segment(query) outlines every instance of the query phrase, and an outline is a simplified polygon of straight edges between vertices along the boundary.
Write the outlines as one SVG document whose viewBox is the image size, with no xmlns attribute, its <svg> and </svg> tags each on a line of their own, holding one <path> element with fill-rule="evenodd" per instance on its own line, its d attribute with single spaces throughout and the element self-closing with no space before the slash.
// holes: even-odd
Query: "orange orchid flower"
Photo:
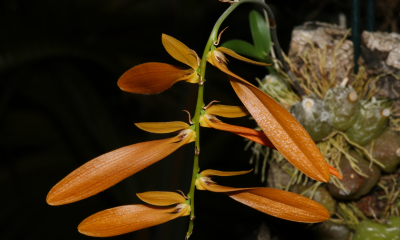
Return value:
<svg viewBox="0 0 400 240">
<path fill-rule="evenodd" d="M 81 222 L 78 227 L 79 232 L 86 235 L 96 237 L 107 237 L 119 235 L 161 224 L 182 216 L 186 216 L 190 214 L 190 205 L 186 202 L 185 198 L 178 194 L 173 192 L 146 192 L 137 195 L 141 200 L 152 205 L 145 205 L 141 204 L 122 206 L 105 210 L 92 215 Z"/>
<path fill-rule="evenodd" d="M 177 60 L 191 67 L 190 69 L 186 69 L 163 63 L 152 62 L 139 65 L 132 68 L 123 74 L 119 79 L 117 83 L 121 90 L 133 93 L 150 94 L 156 94 L 165 91 L 178 81 L 185 81 L 191 83 L 199 83 L 199 77 L 197 73 L 200 64 L 200 60 L 195 52 L 187 47 L 186 45 L 174 38 L 165 34 L 162 34 L 162 43 L 168 53 Z"/>
<path fill-rule="evenodd" d="M 124 147 L 118 149 L 102 155 L 86 163 L 71 173 L 54 186 L 47 195 L 47 203 L 51 205 L 63 205 L 81 200 L 96 194 L 116 184 L 126 178 L 154 163 L 164 158 L 183 145 L 195 141 L 195 133 L 186 122 L 167 122 L 165 123 L 136 123 L 136 125 L 143 130 L 155 133 L 168 133 L 180 131 L 177 136 L 170 138 L 134 144 Z"/>
<path fill-rule="evenodd" d="M 244 174 L 252 171 L 225 172 L 213 170 L 205 170 L 198 175 L 200 175 L 196 181 L 196 188 L 199 190 L 206 190 L 214 192 L 221 192 L 235 200 L 248 206 L 267 214 L 280 218 L 292 221 L 311 223 L 321 222 L 329 219 L 331 214 L 320 204 L 306 197 L 293 193 L 277 189 L 267 188 L 235 188 L 217 185 L 211 178 L 213 176 L 232 176 Z"/>
<path fill-rule="evenodd" d="M 257 62 L 250 60 L 246 60 L 232 53 L 234 51 L 224 48 L 217 48 L 209 53 L 207 60 L 213 65 L 229 75 L 229 79 L 233 88 L 240 99 L 266 135 L 279 152 L 294 166 L 308 176 L 316 180 L 323 182 L 328 182 L 330 178 L 330 172 L 339 173 L 328 166 L 324 158 L 307 132 L 295 118 L 283 107 L 268 95 L 255 86 L 235 74 L 228 69 L 226 65 L 227 61 L 224 54 L 225 53 L 249 63 L 258 64 Z"/>
<path fill-rule="evenodd" d="M 229 118 L 233 118 L 245 116 L 249 114 L 249 113 L 245 107 L 234 106 L 218 105 L 212 105 L 205 109 L 200 119 L 200 125 L 203 127 L 208 127 L 224 131 L 228 131 L 235 134 L 260 144 L 271 148 L 276 149 L 266 135 L 262 132 L 252 129 L 244 127 L 227 124 L 218 119 L 216 116 L 220 116 Z"/>
</svg>

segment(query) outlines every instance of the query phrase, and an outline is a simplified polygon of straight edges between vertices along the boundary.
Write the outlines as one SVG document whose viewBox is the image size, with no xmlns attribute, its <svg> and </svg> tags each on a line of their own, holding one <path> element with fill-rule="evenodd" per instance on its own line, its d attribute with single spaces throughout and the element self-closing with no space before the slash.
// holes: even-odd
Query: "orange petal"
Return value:
<svg viewBox="0 0 400 240">
<path fill-rule="evenodd" d="M 253 85 L 242 79 L 235 78 L 230 76 L 230 82 L 236 93 L 241 100 L 272 143 L 283 156 L 298 169 L 308 176 L 316 180 L 323 182 L 329 182 L 330 174 L 326 161 L 309 135 L 306 131 L 300 124 L 288 111 L 269 96 Z"/>
<path fill-rule="evenodd" d="M 177 136 L 176 137 L 160 140 L 146 142 L 135 144 L 118 149 L 100 156 L 86 163 L 71 173 L 54 186 L 49 193 L 46 200 L 49 205 L 60 205 L 70 203 L 81 200 L 96 194 L 114 185 L 135 173 L 164 158 L 183 145 L 190 141 L 192 136 L 188 136 L 184 138 Z"/>
<path fill-rule="evenodd" d="M 328 164 L 328 167 L 331 174 L 335 176 L 341 180 L 342 178 L 342 176 L 338 170 L 332 166 Z"/>
<path fill-rule="evenodd" d="M 152 63 L 147 63 L 136 66 L 130 69 L 121 76 L 118 81 L 118 86 L 124 91 L 132 93 L 150 94 L 154 94 L 162 92 L 170 88 L 174 84 L 179 81 L 183 80 L 187 80 L 193 77 L 196 73 L 192 69 L 188 70 L 168 64 L 151 62 Z"/>
<path fill-rule="evenodd" d="M 243 106 L 233 106 L 221 105 L 215 104 L 217 105 L 211 105 L 210 107 L 206 109 L 206 113 L 208 114 L 225 117 L 228 118 L 236 118 L 245 116 L 249 114 L 248 110 Z"/>
<path fill-rule="evenodd" d="M 141 129 L 148 132 L 155 133 L 170 133 L 178 131 L 185 129 L 190 129 L 190 127 L 187 123 L 178 121 L 173 121 L 175 122 L 149 122 L 135 123 L 136 126 Z"/>
<path fill-rule="evenodd" d="M 193 69 L 195 70 L 199 68 L 196 56 L 193 51 L 192 51 L 184 44 L 178 40 L 168 35 L 164 34 L 162 34 L 162 42 L 166 50 L 172 57 L 181 62 L 189 66 Z"/>
<path fill-rule="evenodd" d="M 230 71 L 223 62 L 212 56 L 211 59 L 213 65 L 229 75 L 230 82 L 236 93 L 245 106 L 269 139 L 279 152 L 291 163 L 298 169 L 308 176 L 316 180 L 323 182 L 329 182 L 330 174 L 326 161 L 309 135 L 301 125 L 288 111 L 269 96 L 253 85 Z"/>
<path fill-rule="evenodd" d="M 176 208 L 174 207 L 167 208 L 144 205 L 128 205 L 126 206 L 122 206 L 105 210 L 92 215 L 81 222 L 78 227 L 79 232 L 86 235 L 96 237 L 107 237 L 119 235 L 161 224 L 181 216 L 185 212 L 173 213 Z"/>
<path fill-rule="evenodd" d="M 312 200 L 303 196 L 293 193 L 281 190 L 268 188 L 256 188 L 248 190 L 236 192 L 227 192 L 225 194 L 237 201 L 267 214 L 280 218 L 293 221 L 311 223 L 320 222 L 330 219 L 330 214 L 323 206 Z"/>
<path fill-rule="evenodd" d="M 201 179 L 197 182 L 196 186 L 198 190 L 207 190 L 213 192 L 232 192 L 234 191 L 247 190 L 252 188 L 236 188 L 224 186 L 221 186 L 211 182 L 206 181 L 202 181 L 205 179 Z M 197 185 L 201 184 L 200 185 L 200 186 Z"/>
<path fill-rule="evenodd" d="M 209 119 L 205 117 L 203 118 L 206 123 L 213 128 L 224 131 L 228 131 L 255 142 L 273 149 L 277 149 L 275 147 L 268 138 L 265 133 L 252 129 L 239 126 L 232 125 L 224 123 L 220 121 L 217 121 L 213 119 Z"/>
<path fill-rule="evenodd" d="M 261 62 L 254 61 L 244 57 L 227 48 L 223 47 L 219 47 L 214 51 L 218 51 L 223 53 L 226 54 L 227 54 L 239 60 L 252 64 L 262 66 L 266 66 L 271 65 Z"/>
<path fill-rule="evenodd" d="M 185 203 L 185 198 L 181 195 L 177 193 L 173 192 L 167 192 L 153 191 L 151 192 L 139 193 L 135 194 L 143 201 L 149 204 L 157 206 L 168 206 L 173 204 L 184 203 Z"/>
<path fill-rule="evenodd" d="M 216 176 L 234 176 L 246 174 L 252 171 L 252 168 L 251 170 L 245 171 L 234 171 L 230 172 L 226 171 L 210 170 L 205 170 L 200 173 L 201 177 Z"/>
</svg>

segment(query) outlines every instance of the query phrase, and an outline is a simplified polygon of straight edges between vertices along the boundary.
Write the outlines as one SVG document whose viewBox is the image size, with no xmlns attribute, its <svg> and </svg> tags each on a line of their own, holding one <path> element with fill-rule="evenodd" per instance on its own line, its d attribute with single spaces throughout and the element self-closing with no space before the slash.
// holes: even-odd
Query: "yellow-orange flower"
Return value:
<svg viewBox="0 0 400 240">
<path fill-rule="evenodd" d="M 195 133 L 186 122 L 168 122 L 166 123 L 138 123 L 135 125 L 143 130 L 156 133 L 170 133 L 180 131 L 177 136 L 170 138 L 134 144 L 124 147 L 102 155 L 86 163 L 71 173 L 54 186 L 47 195 L 47 203 L 51 205 L 61 205 L 78 201 L 96 194 L 114 185 L 135 173 L 164 158 L 183 145 L 195 141 Z"/>
<path fill-rule="evenodd" d="M 276 149 L 266 135 L 262 132 L 252 129 L 244 127 L 227 124 L 218 119 L 216 116 L 220 116 L 229 118 L 233 118 L 245 116 L 249 113 L 245 107 L 233 106 L 219 105 L 212 105 L 203 111 L 205 113 L 201 115 L 200 122 L 201 127 L 208 127 L 224 131 L 228 131 L 235 134 L 260 144 L 271 148 Z"/>
<path fill-rule="evenodd" d="M 232 176 L 244 174 L 252 171 L 225 172 L 213 170 L 205 170 L 198 175 L 200 175 L 196 181 L 196 187 L 200 190 L 206 190 L 214 192 L 221 192 L 235 200 L 248 206 L 267 214 L 280 218 L 293 221 L 310 223 L 321 222 L 329 219 L 331 214 L 320 204 L 306 197 L 293 193 L 281 190 L 269 188 L 235 188 L 217 185 L 211 178 L 213 176 Z"/>
<path fill-rule="evenodd" d="M 292 164 L 298 169 L 308 176 L 316 180 L 323 182 L 328 182 L 330 178 L 330 168 L 314 142 L 306 131 L 296 119 L 283 107 L 272 98 L 258 88 L 232 72 L 227 68 L 226 63 L 225 53 L 240 59 L 232 53 L 234 51 L 224 48 L 217 48 L 209 53 L 207 60 L 213 65 L 222 71 L 228 74 L 230 82 L 237 95 L 271 142 L 282 155 Z M 250 63 L 254 63 L 254 61 L 243 60 Z"/>
<path fill-rule="evenodd" d="M 200 80 L 197 74 L 197 69 L 199 68 L 200 60 L 195 52 L 187 47 L 186 45 L 174 38 L 165 34 L 162 34 L 162 42 L 165 48 L 170 55 L 177 60 L 191 67 L 190 69 L 186 69 L 168 64 L 154 62 L 146 63 L 133 67 L 122 75 L 118 81 L 118 86 L 124 91 L 133 93 L 150 94 L 156 94 L 165 91 L 178 81 L 184 81 L 192 83 L 196 83 Z"/>
<path fill-rule="evenodd" d="M 152 205 L 142 205 L 144 204 L 122 206 L 105 210 L 92 215 L 82 221 L 78 227 L 79 232 L 88 236 L 101 237 L 107 237 L 119 235 L 131 232 L 164 223 L 166 222 L 182 216 L 186 216 L 190 214 L 190 206 L 182 196 L 173 192 L 146 192 L 137 195 L 141 200 Z"/>
</svg>

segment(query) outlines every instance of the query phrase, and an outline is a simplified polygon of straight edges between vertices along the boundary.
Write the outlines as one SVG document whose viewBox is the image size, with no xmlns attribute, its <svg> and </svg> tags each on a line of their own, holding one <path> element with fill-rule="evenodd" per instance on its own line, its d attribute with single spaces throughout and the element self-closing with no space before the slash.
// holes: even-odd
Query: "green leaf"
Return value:
<svg viewBox="0 0 400 240">
<path fill-rule="evenodd" d="M 269 27 L 268 29 L 265 19 L 256 11 L 254 9 L 252 12 L 251 10 L 249 17 L 250 21 L 250 25 L 255 48 L 259 55 L 268 56 L 270 51 L 270 41 L 271 43 Z"/>
<path fill-rule="evenodd" d="M 251 57 L 259 59 L 264 59 L 264 58 L 261 52 L 257 51 L 255 47 L 251 44 L 247 42 L 242 40 L 234 39 L 235 40 L 230 40 L 222 44 L 221 47 L 224 47 L 232 50 L 237 53 L 241 55 L 245 55 Z"/>
</svg>

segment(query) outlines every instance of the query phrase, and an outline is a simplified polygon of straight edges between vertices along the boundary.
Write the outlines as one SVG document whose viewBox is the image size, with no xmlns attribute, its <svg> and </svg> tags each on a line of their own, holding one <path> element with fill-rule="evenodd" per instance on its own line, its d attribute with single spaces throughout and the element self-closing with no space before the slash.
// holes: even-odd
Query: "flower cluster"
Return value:
<svg viewBox="0 0 400 240">
<path fill-rule="evenodd" d="M 250 83 L 233 73 L 227 67 L 225 54 L 252 64 L 265 65 L 243 57 L 228 49 L 212 47 L 207 55 L 207 61 L 227 74 L 234 90 L 243 103 L 244 107 L 220 105 L 216 104 L 205 106 L 197 113 L 198 117 L 192 120 L 203 126 L 230 132 L 281 152 L 289 162 L 309 177 L 322 182 L 328 182 L 331 174 L 340 177 L 336 169 L 328 165 L 312 140 L 304 129 L 291 114 L 269 96 Z M 136 123 L 137 128 L 154 133 L 177 133 L 175 137 L 129 145 L 100 156 L 86 163 L 68 175 L 53 187 L 46 198 L 49 205 L 61 205 L 81 200 L 94 195 L 116 184 L 131 175 L 164 158 L 182 146 L 197 140 L 198 130 L 191 120 L 189 124 L 182 122 Z M 103 237 L 119 235 L 163 223 L 182 216 L 190 215 L 193 210 L 191 199 L 193 194 L 186 196 L 171 192 L 144 192 L 136 195 L 143 201 L 151 205 L 134 205 L 122 206 L 102 211 L 87 218 L 77 227 L 81 233 L 92 236 Z M 319 204 L 305 197 L 282 190 L 263 188 L 236 188 L 220 186 L 211 180 L 211 176 L 232 176 L 246 173 L 249 171 L 235 172 L 227 172 L 207 170 L 196 174 L 194 184 L 197 189 L 223 193 L 235 200 L 265 213 L 281 218 L 301 222 L 318 222 L 326 220 L 330 217 L 328 211 Z M 132 68 L 122 75 L 117 84 L 123 90 L 131 93 L 152 94 L 163 92 L 179 81 L 203 84 L 205 80 L 200 76 L 200 60 L 196 53 L 181 42 L 168 35 L 162 34 L 162 42 L 169 55 L 190 67 L 186 69 L 163 63 L 145 63 Z M 251 114 L 263 131 L 227 124 L 218 119 L 216 116 L 230 118 L 245 116 Z"/>
</svg>

